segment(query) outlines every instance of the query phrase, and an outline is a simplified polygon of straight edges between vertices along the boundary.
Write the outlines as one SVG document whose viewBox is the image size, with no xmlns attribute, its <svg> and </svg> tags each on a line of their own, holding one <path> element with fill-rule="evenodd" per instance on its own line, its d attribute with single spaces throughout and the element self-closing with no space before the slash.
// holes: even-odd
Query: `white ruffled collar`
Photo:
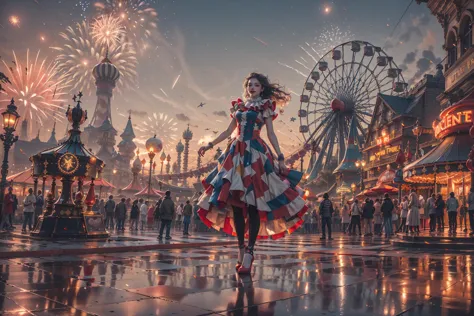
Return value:
<svg viewBox="0 0 474 316">
<path fill-rule="evenodd" d="M 246 99 L 245 103 L 245 107 L 248 108 L 259 108 L 265 104 L 268 100 L 269 99 L 263 99 L 260 97 L 258 97 L 254 99 L 250 98 Z"/>
</svg>

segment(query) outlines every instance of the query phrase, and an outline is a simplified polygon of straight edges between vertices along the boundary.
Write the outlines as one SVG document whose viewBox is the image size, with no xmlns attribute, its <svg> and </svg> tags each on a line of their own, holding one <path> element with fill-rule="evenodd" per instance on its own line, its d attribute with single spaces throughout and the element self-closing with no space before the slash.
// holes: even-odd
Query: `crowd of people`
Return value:
<svg viewBox="0 0 474 316">
<path fill-rule="evenodd" d="M 474 235 L 474 191 L 470 191 L 467 201 L 467 205 L 461 204 L 452 191 L 446 201 L 441 194 L 433 194 L 426 199 L 422 195 L 418 195 L 414 189 L 408 195 L 403 197 L 400 201 L 393 199 L 387 194 L 382 198 L 360 200 L 356 198 L 347 201 L 341 206 L 334 203 L 330 200 L 328 194 L 324 194 L 323 200 L 318 207 L 312 206 L 307 214 L 303 217 L 304 223 L 302 230 L 303 233 L 315 234 L 321 232 L 321 239 L 332 238 L 332 231 L 339 231 L 349 235 L 370 236 L 378 235 L 390 238 L 394 233 L 419 234 L 421 230 L 426 230 L 432 233 L 441 233 L 445 231 L 445 212 L 448 216 L 448 235 L 454 235 L 460 231 Z"/>
<path fill-rule="evenodd" d="M 197 200 L 193 200 L 193 204 L 188 200 L 184 203 L 178 204 L 173 201 L 171 197 L 171 191 L 166 191 L 164 198 L 155 202 L 150 200 L 140 199 L 121 198 L 117 201 L 112 194 L 106 200 L 96 197 L 92 210 L 95 214 L 102 215 L 104 219 L 106 228 L 110 231 L 114 231 L 117 233 L 125 232 L 126 226 L 131 232 L 155 230 L 159 232 L 158 239 L 163 239 L 163 234 L 165 239 L 171 239 L 171 229 L 182 232 L 184 236 L 190 236 L 190 231 L 208 231 L 208 229 L 201 221 L 197 213 L 198 209 Z M 44 197 L 40 189 L 35 196 L 31 187 L 28 191 L 28 194 L 24 197 L 23 202 L 19 203 L 17 196 L 13 193 L 12 187 L 9 187 L 4 197 L 4 202 L 0 224 L 0 230 L 11 231 L 15 229 L 15 218 L 17 218 L 16 224 L 21 223 L 22 233 L 27 233 L 33 231 L 40 215 L 42 214 L 45 204 Z M 23 211 L 16 217 L 17 210 L 22 206 Z"/>
</svg>

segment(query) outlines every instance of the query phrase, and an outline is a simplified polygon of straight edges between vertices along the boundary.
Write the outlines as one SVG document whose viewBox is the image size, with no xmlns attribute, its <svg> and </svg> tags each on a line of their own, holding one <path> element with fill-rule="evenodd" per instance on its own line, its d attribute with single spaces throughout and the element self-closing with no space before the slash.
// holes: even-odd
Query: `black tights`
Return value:
<svg viewBox="0 0 474 316">
<path fill-rule="evenodd" d="M 260 220 L 258 212 L 255 206 L 249 204 L 248 208 L 249 228 L 249 238 L 248 249 L 253 250 L 258 234 L 260 227 Z M 235 206 L 233 206 L 233 212 L 235 227 L 238 239 L 239 247 L 243 247 L 244 243 L 245 227 L 245 219 L 243 215 L 243 209 Z"/>
</svg>

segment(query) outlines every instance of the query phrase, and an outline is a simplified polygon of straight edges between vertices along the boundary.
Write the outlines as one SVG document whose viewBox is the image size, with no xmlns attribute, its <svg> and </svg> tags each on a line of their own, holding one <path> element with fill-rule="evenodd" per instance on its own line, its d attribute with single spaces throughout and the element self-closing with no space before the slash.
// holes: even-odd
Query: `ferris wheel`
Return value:
<svg viewBox="0 0 474 316">
<path fill-rule="evenodd" d="M 332 162 L 339 163 L 344 157 L 350 125 L 353 119 L 357 130 L 356 143 L 363 144 L 364 131 L 372 119 L 376 98 L 379 93 L 391 95 L 407 95 L 407 86 L 401 72 L 393 60 L 393 57 L 388 56 L 381 48 L 364 41 L 350 41 L 337 46 L 323 56 L 316 64 L 306 80 L 300 100 L 300 107 L 298 114 L 300 121 L 300 130 L 306 143 L 311 145 L 311 157 L 308 169 L 308 181 L 314 180 L 320 171 L 328 166 Z"/>
</svg>

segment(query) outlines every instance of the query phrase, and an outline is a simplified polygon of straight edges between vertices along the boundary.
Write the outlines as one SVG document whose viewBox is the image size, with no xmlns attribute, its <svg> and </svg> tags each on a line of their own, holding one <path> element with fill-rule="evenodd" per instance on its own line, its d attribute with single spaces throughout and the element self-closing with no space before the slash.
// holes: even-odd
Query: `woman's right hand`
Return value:
<svg viewBox="0 0 474 316">
<path fill-rule="evenodd" d="M 210 149 L 209 146 L 202 146 L 198 151 L 199 156 L 203 157 L 206 151 Z"/>
</svg>

